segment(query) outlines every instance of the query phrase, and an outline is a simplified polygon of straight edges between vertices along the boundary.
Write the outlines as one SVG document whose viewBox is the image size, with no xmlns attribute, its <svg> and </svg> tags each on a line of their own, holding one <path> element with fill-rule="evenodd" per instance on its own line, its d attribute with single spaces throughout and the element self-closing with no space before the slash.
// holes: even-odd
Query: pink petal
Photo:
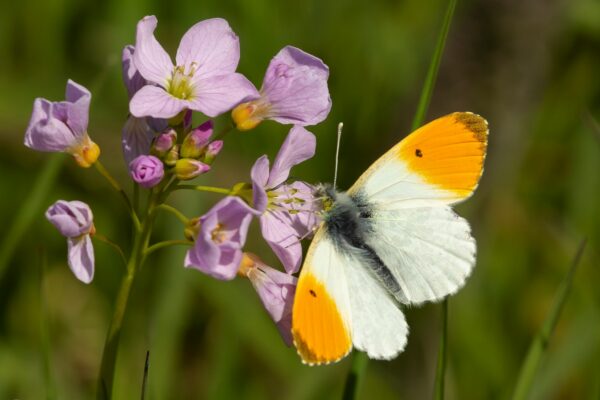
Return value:
<svg viewBox="0 0 600 400">
<path fill-rule="evenodd" d="M 269 161 L 266 155 L 263 155 L 256 161 L 251 170 L 251 177 L 253 188 L 253 208 L 262 214 L 266 209 L 268 202 L 267 194 L 265 189 L 269 174 Z"/>
<path fill-rule="evenodd" d="M 279 151 L 276 157 L 272 167 L 267 185 L 267 188 L 273 188 L 284 182 L 288 178 L 290 170 L 292 167 L 314 156 L 316 149 L 316 136 L 301 126 L 294 126 L 290 131 Z"/>
<path fill-rule="evenodd" d="M 302 248 L 295 231 L 286 220 L 286 214 L 279 212 L 267 212 L 260 217 L 260 223 L 262 235 L 282 263 L 287 273 L 292 274 L 299 270 L 302 258 Z"/>
<path fill-rule="evenodd" d="M 135 51 L 133 57 L 135 65 L 142 76 L 147 80 L 166 87 L 168 82 L 171 77 L 174 67 L 169 56 L 153 35 L 157 25 L 157 20 L 155 16 L 147 16 L 138 22 L 137 29 Z"/>
<path fill-rule="evenodd" d="M 231 73 L 223 75 L 213 76 L 197 80 L 194 74 L 194 98 L 190 100 L 190 109 L 201 112 L 210 117 L 215 117 L 230 110 L 239 104 L 259 97 L 258 92 L 252 83 L 239 73 Z"/>
<path fill-rule="evenodd" d="M 155 86 L 147 85 L 138 91 L 131 100 L 129 105 L 131 114 L 139 118 L 149 116 L 156 118 L 171 118 L 177 115 L 183 110 L 187 108 L 188 102 L 174 97 L 169 94 L 162 88 Z"/>
<path fill-rule="evenodd" d="M 137 156 L 149 154 L 152 141 L 154 137 L 155 133 L 149 126 L 145 118 L 137 118 L 131 115 L 130 114 L 122 130 L 122 148 L 124 157 L 127 165 L 129 165 Z"/>
<path fill-rule="evenodd" d="M 199 78 L 203 78 L 235 72 L 238 64 L 240 55 L 239 40 L 226 21 L 220 18 L 214 18 L 199 22 L 193 26 L 186 32 L 182 38 L 177 52 L 176 59 L 177 65 L 186 67 L 190 66 L 193 61 L 199 67 L 195 73 Z"/>
<path fill-rule="evenodd" d="M 87 284 L 92 281 L 94 274 L 94 254 L 92 242 L 89 235 L 85 235 L 77 238 L 67 238 L 68 246 L 68 263 L 70 268 L 76 277 L 79 280 Z"/>
<path fill-rule="evenodd" d="M 66 108 L 67 114 L 67 125 L 71 127 L 72 131 L 77 135 L 81 135 L 87 132 L 91 94 L 86 88 L 69 79 L 66 88 L 66 102 L 74 103 Z"/>
<path fill-rule="evenodd" d="M 271 60 L 264 79 L 261 92 L 271 106 L 269 118 L 283 124 L 314 125 L 324 120 L 327 116 L 331 108 L 331 101 L 327 84 L 329 69 L 320 59 L 292 46 L 286 46 Z"/>
<path fill-rule="evenodd" d="M 136 92 L 140 89 L 147 84 L 146 80 L 142 77 L 135 65 L 133 57 L 135 50 L 134 46 L 126 45 L 122 52 L 122 75 L 123 81 L 127 89 L 129 99 L 131 99 Z"/>
<path fill-rule="evenodd" d="M 37 98 L 34 102 L 32 115 L 27 129 L 25 135 L 24 144 L 28 147 L 40 151 L 65 151 L 77 142 L 78 139 L 64 122 L 54 116 L 54 112 L 55 104 L 45 99 Z"/>
</svg>

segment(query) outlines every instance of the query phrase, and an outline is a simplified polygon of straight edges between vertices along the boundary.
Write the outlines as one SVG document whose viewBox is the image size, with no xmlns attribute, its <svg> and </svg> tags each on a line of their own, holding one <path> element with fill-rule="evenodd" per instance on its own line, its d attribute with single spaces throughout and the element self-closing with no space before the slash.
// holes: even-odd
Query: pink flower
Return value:
<svg viewBox="0 0 600 400">
<path fill-rule="evenodd" d="M 258 97 L 257 89 L 242 75 L 235 72 L 239 61 L 239 40 L 226 21 L 219 18 L 205 20 L 196 24 L 183 35 L 176 56 L 176 65 L 173 64 L 169 56 L 154 37 L 154 31 L 157 25 L 157 19 L 153 16 L 147 16 L 138 22 L 135 51 L 133 57 L 135 65 L 142 76 L 149 84 L 139 89 L 130 101 L 130 113 L 137 117 L 150 116 L 157 118 L 171 118 L 176 116 L 182 111 L 188 109 L 199 111 L 210 117 L 214 117 L 234 107 L 239 103 Z"/>
<path fill-rule="evenodd" d="M 242 258 L 242 248 L 245 243 L 250 222 L 253 216 L 253 210 L 237 197 L 229 196 L 220 201 L 200 219 L 200 230 L 196 238 L 194 246 L 186 253 L 185 266 L 195 268 L 218 279 L 229 280 L 234 278 Z"/>
<path fill-rule="evenodd" d="M 164 166 L 161 160 L 154 156 L 140 155 L 133 160 L 129 165 L 129 169 L 132 179 L 143 187 L 148 189 L 154 187 L 161 181 L 164 176 Z"/>
<path fill-rule="evenodd" d="M 86 88 L 68 79 L 65 97 L 67 101 L 52 102 L 42 98 L 35 99 L 31 118 L 25 134 L 24 145 L 35 150 L 50 152 L 66 152 L 72 154 L 79 165 L 83 167 L 89 167 L 96 161 L 100 153 L 100 149 L 89 137 L 87 132 L 91 94 Z"/>
<path fill-rule="evenodd" d="M 268 156 L 262 156 L 257 160 L 252 168 L 251 173 L 253 188 L 253 206 L 260 215 L 260 225 L 263 236 L 285 267 L 286 272 L 291 273 L 297 272 L 300 266 L 302 258 L 302 248 L 299 240 L 314 228 L 319 220 L 315 212 L 312 187 L 304 182 L 295 182 L 291 184 L 284 184 L 292 167 L 310 158 L 314 155 L 316 147 L 316 137 L 301 126 L 293 126 L 280 149 L 270 170 Z"/>
<path fill-rule="evenodd" d="M 45 214 L 46 218 L 56 227 L 63 236 L 67 237 L 68 247 L 68 263 L 70 268 L 76 277 L 81 281 L 85 283 L 90 283 L 94 275 L 94 253 L 91 238 L 95 231 L 93 223 L 93 215 L 91 210 L 87 204 L 79 201 L 70 201 L 59 200 L 47 209 Z"/>
<path fill-rule="evenodd" d="M 293 302 L 296 288 L 297 280 L 294 276 L 284 273 L 272 268 L 267 265 L 255 255 L 250 253 L 244 253 L 242 261 L 240 265 L 239 273 L 249 278 L 267 311 L 276 324 L 285 343 L 290 347 L 292 343 L 291 329 Z"/>
<path fill-rule="evenodd" d="M 331 101 L 327 84 L 329 72 L 328 67 L 319 59 L 292 46 L 285 46 L 271 61 L 267 69 L 260 92 L 260 98 L 239 105 L 231 113 L 238 130 L 248 130 L 253 128 L 265 119 L 270 119 L 283 124 L 292 124 L 305 126 L 318 124 L 326 118 L 331 108 Z"/>
</svg>

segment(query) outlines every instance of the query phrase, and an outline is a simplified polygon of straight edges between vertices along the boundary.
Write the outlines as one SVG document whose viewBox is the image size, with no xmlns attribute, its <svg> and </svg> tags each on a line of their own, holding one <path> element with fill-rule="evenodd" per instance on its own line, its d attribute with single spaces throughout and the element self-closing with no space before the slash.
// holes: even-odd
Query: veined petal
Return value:
<svg viewBox="0 0 600 400">
<path fill-rule="evenodd" d="M 271 189 L 282 183 L 288 178 L 290 170 L 292 167 L 314 156 L 316 149 L 316 136 L 301 126 L 294 126 L 290 131 L 280 149 L 274 161 L 266 187 Z"/>
<path fill-rule="evenodd" d="M 157 20 L 155 16 L 147 16 L 138 22 L 137 27 L 135 51 L 133 57 L 135 65 L 143 77 L 149 81 L 165 87 L 172 74 L 174 67 L 169 56 L 153 35 L 157 25 Z"/>
<path fill-rule="evenodd" d="M 196 63 L 197 69 L 195 73 L 199 78 L 203 78 L 235 72 L 239 61 L 240 53 L 239 40 L 237 36 L 232 30 L 226 20 L 219 18 L 214 18 L 199 22 L 190 28 L 183 36 L 177 51 L 176 60 L 177 65 L 188 67 L 193 63 Z"/>
<path fill-rule="evenodd" d="M 156 118 L 172 118 L 188 107 L 188 101 L 183 100 L 176 98 L 168 93 L 163 89 L 157 86 L 147 85 L 140 89 L 131 100 L 129 105 L 131 114 L 139 118 L 149 116 Z"/>
<path fill-rule="evenodd" d="M 70 128 L 61 120 L 55 117 L 55 108 L 57 104 L 42 98 L 37 98 L 34 102 L 32 115 L 27 129 L 25 135 L 24 144 L 28 147 L 40 151 L 65 151 L 77 142 L 78 138 L 76 138 Z"/>
<path fill-rule="evenodd" d="M 327 116 L 331 108 L 331 101 L 327 84 L 329 69 L 320 59 L 292 46 L 286 46 L 271 60 L 264 79 L 261 92 L 270 104 L 269 118 L 283 124 L 314 125 L 324 120 Z"/>
<path fill-rule="evenodd" d="M 135 50 L 134 46 L 130 45 L 126 45 L 122 52 L 122 73 L 123 81 L 127 89 L 129 99 L 131 99 L 136 92 L 140 89 L 147 84 L 146 80 L 142 77 L 135 65 L 133 57 Z"/>
<path fill-rule="evenodd" d="M 149 154 L 152 141 L 155 134 L 148 124 L 145 118 L 138 118 L 130 115 L 122 129 L 122 148 L 124 157 L 127 165 L 129 165 L 137 156 Z"/>
<path fill-rule="evenodd" d="M 286 222 L 284 213 L 276 211 L 268 211 L 260 217 L 260 223 L 262 235 L 278 258 L 282 263 L 287 273 L 292 274 L 299 270 L 302 259 L 302 247 L 294 229 Z"/>
<path fill-rule="evenodd" d="M 251 170 L 251 176 L 253 191 L 253 208 L 262 214 L 266 209 L 268 202 L 268 197 L 265 189 L 269 174 L 269 161 L 267 156 L 263 155 L 256 161 Z"/>
<path fill-rule="evenodd" d="M 193 98 L 189 100 L 190 109 L 199 111 L 210 117 L 215 117 L 225 112 L 230 110 L 239 104 L 259 97 L 259 93 L 251 82 L 247 80 L 244 76 L 238 73 L 229 73 L 229 74 L 210 76 L 206 78 L 198 79 L 194 74 L 194 94 Z"/>
<path fill-rule="evenodd" d="M 81 281 L 87 284 L 92 281 L 94 274 L 94 252 L 92 242 L 89 235 L 85 235 L 77 238 L 67 238 L 68 246 L 68 263 L 70 268 L 76 277 Z"/>
<path fill-rule="evenodd" d="M 67 116 L 67 120 L 66 122 L 76 136 L 80 137 L 87 132 L 89 114 L 89 110 L 91 98 L 91 93 L 84 87 L 71 80 L 68 80 L 66 88 L 66 93 L 65 97 L 67 102 L 73 104 L 68 104 L 66 108 Z"/>
</svg>

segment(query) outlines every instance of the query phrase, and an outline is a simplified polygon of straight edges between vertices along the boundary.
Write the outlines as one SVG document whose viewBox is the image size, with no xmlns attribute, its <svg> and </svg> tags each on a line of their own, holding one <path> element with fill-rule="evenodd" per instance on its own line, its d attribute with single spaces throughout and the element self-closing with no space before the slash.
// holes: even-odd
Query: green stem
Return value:
<svg viewBox="0 0 600 400">
<path fill-rule="evenodd" d="M 188 219 L 185 215 L 175 208 L 169 205 L 165 204 L 158 205 L 158 209 L 166 211 L 176 216 L 184 225 L 188 223 L 189 221 L 189 217 Z"/>
<path fill-rule="evenodd" d="M 232 190 L 226 188 L 222 188 L 210 186 L 194 185 L 180 185 L 176 187 L 172 190 L 179 190 L 181 189 L 192 190 L 208 192 L 224 194 L 228 195 L 232 194 Z"/>
<path fill-rule="evenodd" d="M 101 241 L 107 244 L 117 251 L 121 258 L 125 266 L 127 266 L 127 260 L 122 250 L 119 245 L 109 239 L 105 236 L 101 234 L 95 233 L 97 234 L 94 234 L 93 238 Z"/>
<path fill-rule="evenodd" d="M 530 346 L 526 357 L 521 367 L 516 386 L 513 396 L 513 400 L 522 400 L 527 398 L 543 356 L 544 356 L 563 307 L 569 294 L 572 284 L 574 275 L 581 259 L 586 243 L 585 239 L 581 242 L 567 274 L 560 286 L 555 297 L 553 305 L 541 328 L 532 342 Z"/>
<path fill-rule="evenodd" d="M 193 242 L 186 240 L 166 240 L 168 241 L 164 241 L 156 243 L 150 246 L 146 249 L 144 253 L 144 257 L 148 256 L 149 255 L 159 249 L 176 245 L 184 245 L 189 246 L 193 245 Z"/>
<path fill-rule="evenodd" d="M 135 226 L 136 230 L 141 230 L 141 224 L 132 204 L 129 198 L 124 190 L 120 186 L 116 180 L 112 177 L 108 171 L 98 159 L 94 164 L 94 165 L 98 171 L 110 184 L 121 196 L 125 203 L 129 213 Z"/>
<path fill-rule="evenodd" d="M 348 375 L 346 381 L 342 398 L 344 400 L 352 400 L 357 399 L 358 387 L 362 380 L 363 375 L 367 365 L 368 359 L 366 353 L 355 351 L 353 354 L 352 365 Z"/>
<path fill-rule="evenodd" d="M 435 380 L 434 387 L 434 394 L 433 398 L 436 400 L 444 400 L 445 378 L 445 373 L 447 354 L 447 332 L 448 310 L 448 299 L 446 298 L 442 304 L 442 323 L 440 341 L 440 346 L 438 352 L 438 357 Z"/>
<path fill-rule="evenodd" d="M 156 201 L 157 195 L 152 195 L 148 203 L 148 207 L 146 217 L 141 225 L 141 230 L 136 231 L 132 251 L 127 264 L 127 272 L 123 279 L 116 298 L 115 307 L 107 335 L 104 348 L 101 365 L 97 391 L 97 399 L 100 400 L 112 399 L 112 394 L 115 368 L 119 341 L 123 320 L 127 306 L 131 288 L 137 272 L 141 268 L 144 258 L 144 254 L 149 242 L 156 213 Z"/>
<path fill-rule="evenodd" d="M 412 127 L 413 131 L 422 125 L 431 99 L 438 72 L 441 59 L 444 49 L 450 26 L 456 6 L 457 0 L 450 0 L 448 6 L 436 47 L 431 63 L 429 67 L 423 89 L 422 90 L 417 110 L 413 120 Z"/>
</svg>

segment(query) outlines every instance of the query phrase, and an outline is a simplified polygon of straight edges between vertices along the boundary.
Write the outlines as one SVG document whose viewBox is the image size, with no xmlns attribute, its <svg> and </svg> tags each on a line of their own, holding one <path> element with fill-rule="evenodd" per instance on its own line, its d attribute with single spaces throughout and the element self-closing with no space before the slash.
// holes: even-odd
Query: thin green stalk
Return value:
<svg viewBox="0 0 600 400">
<path fill-rule="evenodd" d="M 40 331 L 42 339 L 43 357 L 44 381 L 46 389 L 46 400 L 53 400 L 57 398 L 56 387 L 52 371 L 52 361 L 50 337 L 48 326 L 48 312 L 46 304 L 44 279 L 47 269 L 47 258 L 45 248 L 43 247 L 39 251 L 40 263 L 40 285 L 39 290 L 40 294 L 39 298 L 40 302 Z"/>
<path fill-rule="evenodd" d="M 181 189 L 201 191 L 208 192 L 224 194 L 229 195 L 233 193 L 231 189 L 215 187 L 211 186 L 193 185 L 180 185 L 176 187 L 172 190 L 181 190 Z"/>
<path fill-rule="evenodd" d="M 550 340 L 560 316 L 560 314 L 570 292 L 574 276 L 581 259 L 586 243 L 586 238 L 580 244 L 569 270 L 566 276 L 562 282 L 555 296 L 553 305 L 542 326 L 530 345 L 527 355 L 522 365 L 519 373 L 515 390 L 513 396 L 513 400 L 521 400 L 526 399 L 530 391 L 542 358 L 545 354 Z"/>
<path fill-rule="evenodd" d="M 32 190 L 27 196 L 25 201 L 19 209 L 17 215 L 8 229 L 2 233 L 5 235 L 0 247 L 0 281 L 18 244 L 24 234 L 29 228 L 34 219 L 38 217 L 41 213 L 41 209 L 46 201 L 49 192 L 56 179 L 65 159 L 65 155 L 61 153 L 57 153 L 52 155 L 41 170 L 32 186 Z"/>
<path fill-rule="evenodd" d="M 439 68 L 450 26 L 456 6 L 457 0 L 450 0 L 448 6 L 436 47 L 431 63 L 429 67 L 423 89 L 422 90 L 417 110 L 413 120 L 412 127 L 413 131 L 422 125 L 431 99 Z"/>
<path fill-rule="evenodd" d="M 144 400 L 147 388 L 147 383 L 149 368 L 149 359 L 150 353 L 149 349 L 146 353 L 146 355 L 144 367 L 144 371 L 142 385 L 141 396 L 141 400 Z"/>
<path fill-rule="evenodd" d="M 132 204 L 129 198 L 126 193 L 98 159 L 94 164 L 94 165 L 98 171 L 110 184 L 121 196 L 126 205 L 131 217 L 135 227 L 138 232 L 141 228 L 141 224 L 140 221 Z"/>
<path fill-rule="evenodd" d="M 342 398 L 342 400 L 353 400 L 357 398 L 358 389 L 367 366 L 368 358 L 366 353 L 355 351 L 353 354 L 353 356 L 351 368 L 347 377 Z"/>
<path fill-rule="evenodd" d="M 158 209 L 166 211 L 176 216 L 184 225 L 188 223 L 189 221 L 189 217 L 188 219 L 185 215 L 175 208 L 169 205 L 165 204 L 158 205 Z"/>
<path fill-rule="evenodd" d="M 146 249 L 144 253 L 144 257 L 145 257 L 158 250 L 163 248 L 172 246 L 177 245 L 182 245 L 189 246 L 193 245 L 193 242 L 186 240 L 166 240 L 168 241 L 164 241 L 156 243 L 150 246 Z"/>
<path fill-rule="evenodd" d="M 442 323 L 440 341 L 440 346 L 438 352 L 438 357 L 434 387 L 434 393 L 433 398 L 436 400 L 443 400 L 444 398 L 445 387 L 444 382 L 447 355 L 447 331 L 448 309 L 448 299 L 446 298 L 442 304 L 442 309 L 441 313 Z"/>
<path fill-rule="evenodd" d="M 145 252 L 149 242 L 156 213 L 156 199 L 158 195 L 152 195 L 148 203 L 148 207 L 145 220 L 141 223 L 141 231 L 136 231 L 132 251 L 127 266 L 127 272 L 123 278 L 116 300 L 113 314 L 107 335 L 103 353 L 97 391 L 97 399 L 102 400 L 111 399 L 114 380 L 114 372 L 122 323 L 128 302 L 130 292 L 137 272 L 141 268 Z"/>
<path fill-rule="evenodd" d="M 101 234 L 95 233 L 97 234 L 94 234 L 93 238 L 105 243 L 112 247 L 120 256 L 125 266 L 127 266 L 127 260 L 124 253 L 118 244 L 109 239 L 105 236 Z"/>
</svg>

